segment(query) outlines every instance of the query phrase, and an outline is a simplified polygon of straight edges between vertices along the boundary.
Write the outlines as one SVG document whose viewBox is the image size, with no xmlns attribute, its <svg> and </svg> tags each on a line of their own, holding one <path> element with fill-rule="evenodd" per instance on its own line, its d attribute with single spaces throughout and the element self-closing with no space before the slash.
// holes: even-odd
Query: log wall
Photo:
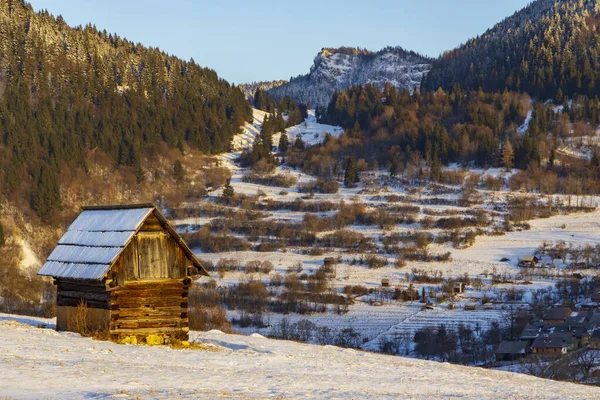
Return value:
<svg viewBox="0 0 600 400">
<path fill-rule="evenodd" d="M 106 309 L 110 309 L 110 295 L 105 286 L 103 281 L 64 279 L 57 279 L 57 306 L 77 307 L 82 301 L 85 302 L 88 308 Z"/>
<path fill-rule="evenodd" d="M 191 281 L 187 277 L 183 279 L 168 279 L 133 282 L 129 282 L 110 289 L 111 296 L 110 329 L 111 338 L 118 341 L 125 337 L 135 336 L 140 337 L 152 334 L 179 338 L 183 340 L 187 340 L 188 324 L 188 291 Z"/>
</svg>

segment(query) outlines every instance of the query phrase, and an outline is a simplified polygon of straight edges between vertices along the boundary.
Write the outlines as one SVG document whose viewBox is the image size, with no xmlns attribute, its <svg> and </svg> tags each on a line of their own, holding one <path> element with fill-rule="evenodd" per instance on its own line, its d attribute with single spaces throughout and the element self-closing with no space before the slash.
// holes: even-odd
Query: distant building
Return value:
<svg viewBox="0 0 600 400">
<path fill-rule="evenodd" d="M 538 265 L 539 261 L 538 257 L 534 255 L 525 255 L 527 256 L 523 256 L 521 260 L 519 261 L 518 266 L 523 267 L 535 267 Z"/>
<path fill-rule="evenodd" d="M 519 359 L 523 358 L 527 355 L 529 348 L 529 343 L 526 341 L 502 341 L 495 352 L 496 357 L 496 361 L 515 361 Z"/>
<path fill-rule="evenodd" d="M 555 307 L 548 310 L 542 319 L 546 323 L 551 324 L 555 324 L 564 323 L 569 316 L 571 315 L 572 311 L 569 307 Z"/>
<path fill-rule="evenodd" d="M 574 349 L 578 346 L 572 334 L 568 333 L 558 333 L 546 334 L 546 333 L 537 337 L 534 341 L 531 347 L 533 353 L 538 354 L 559 355 L 568 353 L 566 352 Z"/>
<path fill-rule="evenodd" d="M 462 282 L 454 282 L 453 287 L 453 293 L 458 294 L 459 294 L 463 293 L 464 289 L 464 283 Z"/>
<path fill-rule="evenodd" d="M 534 324 L 530 324 L 526 325 L 521 334 L 519 339 L 523 341 L 527 341 L 530 347 L 533 342 L 542 332 L 545 325 L 544 323 L 538 323 Z"/>
</svg>

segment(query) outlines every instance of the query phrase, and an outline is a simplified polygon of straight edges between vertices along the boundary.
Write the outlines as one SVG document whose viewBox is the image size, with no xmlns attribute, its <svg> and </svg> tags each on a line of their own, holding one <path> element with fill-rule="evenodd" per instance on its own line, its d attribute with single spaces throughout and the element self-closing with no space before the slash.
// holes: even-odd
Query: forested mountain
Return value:
<svg viewBox="0 0 600 400">
<path fill-rule="evenodd" d="M 477 90 L 480 86 L 484 91 L 501 91 L 505 89 L 526 92 L 541 99 L 552 98 L 560 102 L 565 95 L 572 96 L 576 94 L 595 96 L 600 93 L 600 29 L 600 3 L 596 0 L 537 0 L 496 25 L 480 36 L 453 50 L 446 52 L 437 60 L 433 62 L 433 67 L 424 82 L 424 88 L 435 90 L 439 87 L 450 89 L 456 82 L 464 88 Z"/>
<path fill-rule="evenodd" d="M 60 16 L 56 18 L 47 12 L 36 13 L 30 5 L 21 0 L 1 0 L 0 5 L 0 161 L 0 193 L 11 198 L 27 199 L 37 214 L 45 220 L 60 206 L 59 184 L 57 177 L 61 169 L 86 168 L 86 155 L 89 150 L 104 152 L 117 165 L 127 165 L 134 169 L 139 180 L 143 179 L 140 163 L 142 155 L 156 150 L 163 141 L 171 147 L 189 146 L 207 153 L 227 151 L 232 137 L 244 122 L 251 119 L 251 110 L 240 90 L 219 78 L 214 71 L 198 66 L 193 60 L 184 61 L 152 47 L 145 47 L 89 25 L 72 28 L 67 25 Z"/>
<path fill-rule="evenodd" d="M 389 47 L 376 52 L 371 52 L 363 49 L 342 47 L 338 49 L 328 48 L 323 48 L 314 59 L 314 63 L 308 74 L 293 78 L 287 83 L 270 89 L 268 93 L 272 98 L 279 99 L 288 96 L 297 103 L 308 104 L 312 107 L 327 105 L 335 91 L 342 91 L 353 85 L 371 84 L 380 88 L 389 83 L 398 88 L 412 91 L 420 85 L 423 77 L 430 68 L 430 60 L 414 52 L 405 50 L 399 47 Z"/>
</svg>

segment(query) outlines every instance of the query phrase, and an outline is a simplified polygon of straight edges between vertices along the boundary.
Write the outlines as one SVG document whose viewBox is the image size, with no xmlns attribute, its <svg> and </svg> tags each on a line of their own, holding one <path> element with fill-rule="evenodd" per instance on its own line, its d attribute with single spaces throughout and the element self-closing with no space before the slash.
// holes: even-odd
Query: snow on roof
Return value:
<svg viewBox="0 0 600 400">
<path fill-rule="evenodd" d="M 149 215 L 154 212 L 155 216 L 162 222 L 168 231 L 187 256 L 203 275 L 209 275 L 183 241 L 153 204 L 85 207 L 81 213 L 69 227 L 38 273 L 40 275 L 58 278 L 65 278 L 95 280 L 102 279 L 111 266 L 127 245 Z"/>
<path fill-rule="evenodd" d="M 147 217 L 154 210 L 154 206 L 141 205 L 137 208 L 112 208 L 108 207 L 101 209 L 84 209 L 71 225 L 58 243 L 39 272 L 41 275 L 65 278 L 88 279 L 101 279 Z"/>
</svg>

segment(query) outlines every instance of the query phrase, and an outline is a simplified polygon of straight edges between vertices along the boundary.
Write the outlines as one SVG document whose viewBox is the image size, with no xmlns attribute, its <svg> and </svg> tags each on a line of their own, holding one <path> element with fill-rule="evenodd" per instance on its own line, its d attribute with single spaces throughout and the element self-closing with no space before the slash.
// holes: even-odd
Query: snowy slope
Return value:
<svg viewBox="0 0 600 400">
<path fill-rule="evenodd" d="M 239 134 L 234 136 L 232 142 L 232 151 L 240 151 L 244 149 L 251 148 L 257 135 L 260 134 L 261 127 L 265 117 L 268 113 L 264 112 L 264 111 L 253 108 L 253 123 L 246 123 L 242 128 L 242 132 Z"/>
<path fill-rule="evenodd" d="M 84 338 L 72 333 L 58 333 L 53 330 L 34 327 L 37 321 L 22 319 L 33 326 L 9 320 L 10 316 L 0 314 L 0 396 L 11 398 L 162 398 L 334 398 L 339 399 L 362 398 L 430 398 L 495 399 L 529 398 L 534 399 L 590 399 L 600 397 L 600 388 L 541 379 L 519 374 L 369 353 L 329 346 L 324 347 L 266 339 L 258 335 L 248 336 L 227 335 L 220 332 L 192 333 L 193 341 L 207 343 L 206 350 L 189 349 L 177 350 L 166 347 L 153 347 L 116 344 Z"/>
<path fill-rule="evenodd" d="M 317 123 L 314 110 L 308 110 L 308 118 L 302 123 L 286 129 L 286 132 L 291 144 L 295 141 L 296 137 L 300 137 L 307 146 L 314 145 L 323 142 L 326 134 L 329 134 L 334 137 L 339 137 L 343 131 L 342 127 Z M 280 133 L 273 134 L 273 144 L 276 145 L 279 143 Z"/>
<path fill-rule="evenodd" d="M 431 66 L 428 60 L 412 52 L 408 52 L 400 48 L 387 48 L 377 52 L 369 52 L 364 50 L 343 48 L 339 49 L 322 49 L 315 58 L 309 73 L 292 79 L 287 83 L 269 90 L 268 94 L 275 98 L 281 98 L 287 95 L 297 102 L 308 104 L 313 107 L 327 105 L 334 91 L 341 91 L 353 85 L 373 84 L 381 88 L 388 82 L 398 88 L 403 88 L 412 91 L 420 86 L 422 78 L 430 70 Z"/>
</svg>

